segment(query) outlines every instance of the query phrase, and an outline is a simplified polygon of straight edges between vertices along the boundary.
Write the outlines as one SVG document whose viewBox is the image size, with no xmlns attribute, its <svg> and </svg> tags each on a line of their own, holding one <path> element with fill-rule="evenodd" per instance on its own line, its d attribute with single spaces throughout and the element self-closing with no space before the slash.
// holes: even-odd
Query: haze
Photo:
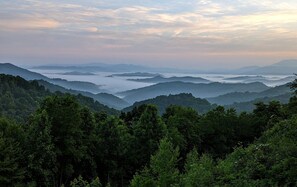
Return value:
<svg viewBox="0 0 297 187">
<path fill-rule="evenodd" d="M 105 63 L 124 63 L 153 66 L 198 68 L 234 68 L 255 65 L 262 66 L 272 64 L 281 60 L 297 57 L 297 0 L 264 0 L 260 1 L 252 0 L 161 0 L 157 1 L 147 0 L 132 0 L 128 1 L 116 0 L 74 0 L 70 1 L 62 0 L 44 0 L 40 1 L 34 0 L 0 0 L 0 61 L 24 65 L 59 63 L 69 64 L 98 62 Z"/>
</svg>

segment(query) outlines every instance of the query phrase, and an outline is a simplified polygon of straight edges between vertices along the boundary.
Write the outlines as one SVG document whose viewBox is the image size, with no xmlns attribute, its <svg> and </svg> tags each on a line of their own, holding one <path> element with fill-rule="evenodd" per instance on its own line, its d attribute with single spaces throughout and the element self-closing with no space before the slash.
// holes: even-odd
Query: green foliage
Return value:
<svg viewBox="0 0 297 187">
<path fill-rule="evenodd" d="M 296 97 L 292 97 L 288 105 L 282 105 L 278 102 L 258 103 L 255 110 L 251 113 L 245 113 L 237 114 L 235 110 L 218 107 L 200 116 L 194 109 L 175 106 L 170 106 L 161 118 L 156 107 L 152 105 L 144 105 L 134 108 L 131 112 L 122 113 L 120 117 L 109 115 L 103 111 L 94 112 L 84 104 L 75 96 L 59 93 L 47 97 L 41 102 L 38 109 L 28 117 L 27 122 L 20 125 L 0 117 L 0 186 L 99 186 L 158 186 L 162 187 L 175 186 L 297 186 L 297 179 L 297 122 Z M 12 82 L 16 90 L 23 88 L 36 90 L 39 86 L 33 82 L 29 83 L 18 78 L 2 76 Z M 17 102 L 15 98 L 17 93 L 12 92 L 2 95 L 10 101 L 4 105 L 13 108 Z M 10 85 L 3 83 L 2 87 L 10 87 Z M 45 92 L 41 86 L 39 92 Z"/>
<path fill-rule="evenodd" d="M 22 146 L 20 143 L 20 139 L 18 139 L 18 136 L 22 134 L 20 127 L 4 119 L 0 118 L 0 186 L 15 186 L 22 183 L 26 173 L 26 171 L 24 167 L 22 167 L 22 159 L 23 153 Z"/>
<path fill-rule="evenodd" d="M 31 117 L 28 127 L 27 131 L 26 144 L 26 149 L 28 153 L 28 168 L 29 176 L 31 180 L 36 182 L 38 186 L 55 186 L 55 173 L 57 172 L 57 168 L 56 164 L 57 160 L 57 156 L 55 150 L 55 146 L 53 142 L 53 137 L 51 133 L 52 126 L 50 122 L 49 123 L 49 118 L 45 110 L 40 112 L 40 113 L 35 115 Z"/>
<path fill-rule="evenodd" d="M 8 75 L 0 74 L 0 114 L 7 117 L 12 118 L 17 121 L 23 122 L 26 121 L 27 117 L 38 108 L 38 106 L 43 99 L 48 96 L 55 95 L 47 90 L 42 86 L 39 85 L 37 81 L 28 81 L 18 76 L 16 77 Z M 104 111 L 110 114 L 116 115 L 118 112 L 103 105 L 96 101 L 91 98 L 83 96 L 79 94 L 79 95 L 75 96 L 78 100 L 80 104 L 87 106 L 92 110 L 97 112 Z M 57 92 L 56 95 L 68 95 Z"/>
<path fill-rule="evenodd" d="M 20 77 L 15 77 L 13 76 L 0 74 L 0 110 L 3 116 L 7 116 L 8 117 L 13 118 L 18 121 L 23 121 L 27 117 L 37 108 L 38 102 L 42 100 L 45 96 L 51 94 L 43 89 L 45 87 L 39 86 L 36 81 L 29 82 L 25 80 Z"/>
<path fill-rule="evenodd" d="M 164 114 L 166 110 L 166 108 L 170 107 L 172 105 L 180 106 L 189 107 L 195 110 L 200 113 L 205 113 L 214 107 L 205 99 L 202 99 L 196 98 L 191 94 L 181 93 L 181 94 L 165 96 L 159 96 L 153 99 L 143 100 L 145 101 L 136 102 L 131 106 L 124 109 L 122 110 L 125 111 L 132 111 L 134 107 L 138 107 L 145 104 L 151 104 L 156 105 L 160 114 Z"/>
<path fill-rule="evenodd" d="M 79 177 L 74 179 L 74 180 L 70 182 L 70 186 L 73 187 L 85 187 L 89 186 L 89 183 L 83 179 L 81 175 Z"/>
<path fill-rule="evenodd" d="M 218 167 L 221 173 L 220 180 L 221 184 L 228 184 L 235 186 L 244 181 L 248 184 L 254 184 L 257 186 L 295 186 L 297 182 L 296 178 L 297 174 L 296 170 L 297 162 L 297 145 L 296 141 L 297 125 L 297 117 L 292 119 L 279 123 L 269 130 L 255 143 L 246 148 L 238 148 L 224 160 L 219 163 Z"/>
<path fill-rule="evenodd" d="M 194 147 L 201 147 L 201 141 L 202 143 L 201 134 L 201 130 L 199 125 L 199 121 L 201 118 L 196 111 L 190 108 L 185 108 L 177 106 L 172 106 L 168 108 L 167 109 L 163 116 L 163 120 L 166 124 L 168 131 L 168 136 L 173 144 L 176 146 L 180 147 L 180 152 L 181 158 L 179 164 L 179 168 L 183 167 L 186 156 Z"/>
<path fill-rule="evenodd" d="M 135 176 L 131 183 L 131 187 L 138 186 L 157 186 L 161 187 L 174 186 L 178 186 L 180 182 L 180 178 L 179 171 L 177 168 L 178 157 L 179 155 L 179 150 L 178 148 L 174 148 L 173 146 L 168 139 L 162 139 L 160 142 L 159 148 L 157 152 L 151 158 L 150 163 L 150 167 L 145 169 L 140 173 Z"/>
<path fill-rule="evenodd" d="M 187 161 L 185 165 L 185 173 L 183 177 L 183 185 L 186 187 L 196 187 L 213 186 L 215 182 L 215 164 L 211 157 L 208 155 L 202 155 L 200 159 L 196 149 L 194 149 L 187 157 Z"/>
<path fill-rule="evenodd" d="M 140 116 L 138 120 L 134 122 L 132 132 L 135 138 L 134 142 L 135 155 L 134 155 L 136 160 L 134 161 L 139 165 L 137 166 L 142 166 L 146 164 L 149 160 L 150 156 L 157 150 L 159 141 L 163 138 L 166 132 L 166 126 L 158 115 L 156 107 L 151 105 L 147 105 L 144 111 Z"/>
</svg>

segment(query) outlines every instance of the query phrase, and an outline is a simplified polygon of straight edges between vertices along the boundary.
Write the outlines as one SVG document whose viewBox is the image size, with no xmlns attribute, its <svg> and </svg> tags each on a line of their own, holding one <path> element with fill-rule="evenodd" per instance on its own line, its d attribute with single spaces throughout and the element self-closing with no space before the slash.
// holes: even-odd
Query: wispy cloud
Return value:
<svg viewBox="0 0 297 187">
<path fill-rule="evenodd" d="M 136 60 L 141 57 L 136 54 L 159 55 L 161 60 L 168 58 L 168 54 L 180 55 L 181 58 L 189 56 L 199 60 L 199 56 L 212 55 L 237 56 L 233 53 L 249 56 L 253 53 L 267 55 L 273 53 L 276 57 L 278 53 L 280 59 L 286 54 L 294 55 L 297 48 L 297 2 L 293 0 L 278 1 L 274 0 L 265 0 L 261 1 L 251 0 L 190 0 L 186 2 L 182 0 L 162 0 L 155 2 L 147 0 L 141 1 L 132 0 L 128 2 L 119 0 L 101 1 L 90 0 L 86 1 L 80 0 L 69 1 L 63 0 L 42 1 L 36 0 L 12 0 L 10 1 L 0 1 L 0 39 L 7 41 L 4 45 L 1 41 L 0 48 L 0 55 L 13 55 L 16 51 L 27 46 L 27 50 L 20 55 L 34 56 L 38 51 L 41 56 L 52 55 L 72 55 L 91 56 L 99 59 L 108 55 L 112 58 L 115 53 L 122 54 L 122 57 L 135 55 Z"/>
</svg>

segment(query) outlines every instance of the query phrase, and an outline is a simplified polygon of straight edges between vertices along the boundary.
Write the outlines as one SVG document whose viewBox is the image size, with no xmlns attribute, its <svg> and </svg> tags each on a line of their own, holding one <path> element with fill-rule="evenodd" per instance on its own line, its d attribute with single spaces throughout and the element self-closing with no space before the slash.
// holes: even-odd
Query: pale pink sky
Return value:
<svg viewBox="0 0 297 187">
<path fill-rule="evenodd" d="M 235 68 L 244 66 L 272 64 L 284 59 L 297 58 L 297 0 L 264 0 L 260 1 L 252 0 L 161 0 L 157 1 L 145 0 L 132 0 L 128 1 L 116 0 L 41 0 L 0 0 L 0 62 L 10 62 L 18 64 L 81 63 L 99 62 L 108 63 L 125 63 L 144 64 L 152 66 L 197 68 Z"/>
</svg>

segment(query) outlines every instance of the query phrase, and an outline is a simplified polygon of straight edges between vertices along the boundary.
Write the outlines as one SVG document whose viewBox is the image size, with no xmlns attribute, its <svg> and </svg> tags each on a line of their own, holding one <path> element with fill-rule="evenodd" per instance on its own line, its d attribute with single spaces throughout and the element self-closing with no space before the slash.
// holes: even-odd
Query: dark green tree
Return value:
<svg viewBox="0 0 297 187">
<path fill-rule="evenodd" d="M 151 105 L 147 105 L 145 109 L 141 115 L 140 116 L 139 120 L 135 121 L 132 127 L 132 133 L 134 137 L 135 138 L 133 147 L 134 151 L 134 156 L 136 167 L 137 168 L 143 167 L 149 160 L 151 155 L 155 153 L 155 152 L 158 148 L 158 144 L 161 139 L 165 136 L 166 132 L 166 127 L 161 118 L 158 114 L 157 109 L 155 106 Z"/>
<path fill-rule="evenodd" d="M 56 181 L 59 186 L 63 184 L 68 184 L 75 173 L 75 165 L 79 165 L 86 154 L 86 148 L 82 141 L 83 133 L 81 126 L 80 107 L 74 97 L 69 95 L 63 96 L 54 96 L 46 98 L 42 103 L 40 108 L 37 113 L 37 115 L 45 111 L 48 115 L 49 120 L 51 127 L 50 131 L 53 138 L 53 143 L 55 146 L 55 152 L 57 157 L 57 161 L 56 165 L 58 169 L 56 176 Z"/>
<path fill-rule="evenodd" d="M 23 180 L 26 174 L 26 171 L 22 164 L 24 152 L 22 148 L 22 144 L 20 144 L 20 140 L 18 136 L 23 135 L 22 131 L 19 126 L 12 123 L 0 117 L 0 186 L 8 187 L 11 186 L 15 186 L 23 184 Z"/>
<path fill-rule="evenodd" d="M 144 186 L 149 186 L 149 185 L 162 187 L 175 186 L 179 186 L 180 182 L 180 176 L 179 171 L 177 168 L 178 159 L 179 155 L 179 149 L 173 147 L 169 140 L 165 138 L 160 141 L 159 148 L 157 152 L 151 157 L 150 164 L 149 168 L 145 168 L 141 173 L 135 175 L 131 183 L 131 187 Z"/>
<path fill-rule="evenodd" d="M 32 116 L 29 122 L 26 135 L 27 135 L 26 140 L 26 147 L 28 159 L 28 166 L 29 176 L 30 180 L 36 182 L 37 186 L 58 186 L 57 182 L 55 179 L 55 175 L 58 169 L 56 165 L 57 160 L 57 156 L 55 150 L 55 146 L 53 142 L 53 137 L 51 133 L 52 126 L 49 121 L 46 111 L 41 111 L 41 112 Z"/>
</svg>

